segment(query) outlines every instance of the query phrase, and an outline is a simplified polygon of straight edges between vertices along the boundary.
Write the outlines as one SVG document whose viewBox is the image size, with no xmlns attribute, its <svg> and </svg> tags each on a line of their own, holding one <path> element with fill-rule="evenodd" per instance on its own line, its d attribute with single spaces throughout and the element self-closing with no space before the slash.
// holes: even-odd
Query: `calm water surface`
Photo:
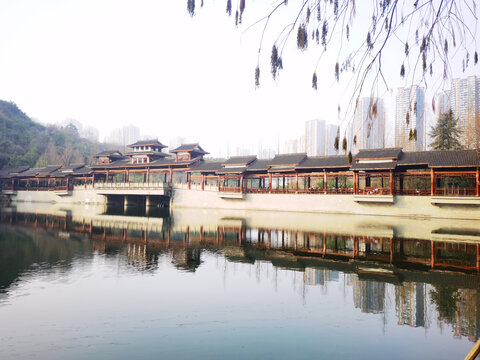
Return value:
<svg viewBox="0 0 480 360">
<path fill-rule="evenodd" d="M 451 226 L 444 222 L 310 215 L 176 211 L 171 214 L 131 214 L 94 208 L 40 209 L 20 207 L 1 209 L 0 236 L 0 359 L 7 359 L 130 359 L 134 358 L 175 359 L 313 359 L 381 359 L 463 359 L 480 335 L 480 230 L 477 223 L 457 223 Z"/>
</svg>

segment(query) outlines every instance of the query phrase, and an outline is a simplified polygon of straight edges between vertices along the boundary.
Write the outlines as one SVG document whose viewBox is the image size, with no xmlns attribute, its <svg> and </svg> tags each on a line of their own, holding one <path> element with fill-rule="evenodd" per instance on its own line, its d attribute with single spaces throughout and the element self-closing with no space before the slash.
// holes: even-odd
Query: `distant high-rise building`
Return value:
<svg viewBox="0 0 480 360">
<path fill-rule="evenodd" d="M 127 125 L 129 126 L 124 126 L 122 129 L 123 141 L 122 145 L 125 146 L 132 144 L 139 140 L 140 140 L 140 129 L 137 127 L 133 125 Z"/>
<path fill-rule="evenodd" d="M 339 126 L 337 125 L 331 124 L 327 124 L 326 128 L 325 149 L 325 155 L 335 155 L 342 151 L 342 142 L 343 138 L 339 139 L 339 149 L 337 150 L 334 145 L 335 143 L 335 137 L 336 139 L 338 132 L 339 134 Z"/>
<path fill-rule="evenodd" d="M 177 136 L 175 137 L 171 137 L 169 140 L 169 144 L 168 149 L 170 150 L 175 149 L 182 145 L 186 143 L 186 141 L 185 137 Z"/>
<path fill-rule="evenodd" d="M 353 148 L 355 153 L 362 149 L 370 149 L 383 148 L 385 145 L 385 114 L 383 100 L 378 98 L 369 97 L 360 99 L 356 108 L 352 128 L 354 143 Z"/>
<path fill-rule="evenodd" d="M 297 140 L 297 147 L 296 152 L 299 153 L 305 153 L 307 152 L 306 148 L 306 144 L 305 135 L 301 135 Z"/>
<path fill-rule="evenodd" d="M 461 133 L 460 140 L 461 144 L 467 148 L 476 148 L 480 147 L 480 98 L 479 94 L 480 88 L 480 79 L 475 76 L 471 76 L 463 79 L 452 79 L 451 102 L 451 106 L 454 117 L 458 119 L 458 123 Z"/>
<path fill-rule="evenodd" d="M 325 122 L 326 121 L 322 120 L 315 119 L 313 120 L 306 121 L 305 126 L 305 139 L 306 149 L 307 155 L 312 156 L 325 155 Z"/>
<path fill-rule="evenodd" d="M 105 142 L 112 144 L 120 145 L 123 151 L 125 151 L 127 145 L 132 144 L 136 142 L 141 139 L 140 134 L 140 129 L 133 125 L 129 125 L 122 128 L 113 129 L 110 133 L 105 139 Z"/>
<path fill-rule="evenodd" d="M 290 139 L 292 140 L 287 140 L 284 145 L 283 152 L 284 153 L 296 153 L 297 151 L 297 143 L 298 143 L 297 139 Z"/>
<path fill-rule="evenodd" d="M 452 91 L 448 90 L 447 91 L 443 91 L 435 94 L 434 99 L 434 120 L 436 121 L 440 115 L 448 112 L 451 108 L 451 92 Z"/>
<path fill-rule="evenodd" d="M 395 145 L 402 148 L 405 151 L 420 151 L 425 150 L 426 146 L 425 141 L 425 122 L 424 99 L 424 89 L 415 85 L 408 88 L 399 88 L 397 93 L 396 104 L 395 140 Z"/>
</svg>

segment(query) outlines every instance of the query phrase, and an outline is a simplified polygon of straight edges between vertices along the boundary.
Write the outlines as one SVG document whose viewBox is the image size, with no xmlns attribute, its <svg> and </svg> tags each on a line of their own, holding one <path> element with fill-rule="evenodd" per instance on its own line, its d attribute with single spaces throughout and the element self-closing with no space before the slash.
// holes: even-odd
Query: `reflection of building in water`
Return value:
<svg viewBox="0 0 480 360">
<path fill-rule="evenodd" d="M 427 306 L 426 308 L 425 283 L 419 283 L 409 282 L 395 287 L 396 308 L 397 320 L 398 318 L 397 324 L 402 325 L 408 325 L 414 327 L 425 327 L 426 317 Z"/>
<path fill-rule="evenodd" d="M 377 313 L 384 312 L 385 294 L 385 283 L 375 281 L 367 280 L 361 280 L 357 277 L 354 277 L 353 287 L 354 301 L 354 305 L 356 308 L 360 308 L 362 312 L 371 313 Z"/>
<path fill-rule="evenodd" d="M 128 243 L 126 247 L 127 256 L 128 262 L 129 265 L 138 266 L 145 266 L 147 262 L 147 249 L 146 245 L 142 244 Z"/>
<path fill-rule="evenodd" d="M 459 299 L 453 325 L 455 336 L 466 336 L 472 341 L 476 341 L 480 336 L 480 308 L 479 291 L 476 289 L 458 289 Z"/>
<path fill-rule="evenodd" d="M 337 271 L 328 270 L 324 269 L 306 268 L 304 272 L 304 283 L 307 285 L 313 285 L 311 286 L 319 285 L 323 285 L 327 282 L 332 281 L 339 281 L 339 272 Z"/>
</svg>

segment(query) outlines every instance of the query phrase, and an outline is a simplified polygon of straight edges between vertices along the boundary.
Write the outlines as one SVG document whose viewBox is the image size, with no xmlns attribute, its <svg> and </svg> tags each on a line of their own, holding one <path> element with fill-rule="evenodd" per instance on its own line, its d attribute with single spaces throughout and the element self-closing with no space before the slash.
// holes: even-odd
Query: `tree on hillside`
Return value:
<svg viewBox="0 0 480 360">
<path fill-rule="evenodd" d="M 448 112 L 440 115 L 435 126 L 432 127 L 429 135 L 433 138 L 433 142 L 431 144 L 432 148 L 436 150 L 451 150 L 460 149 L 461 145 L 459 140 L 461 135 L 461 132 L 458 126 L 458 120 L 454 116 L 452 110 Z"/>
</svg>

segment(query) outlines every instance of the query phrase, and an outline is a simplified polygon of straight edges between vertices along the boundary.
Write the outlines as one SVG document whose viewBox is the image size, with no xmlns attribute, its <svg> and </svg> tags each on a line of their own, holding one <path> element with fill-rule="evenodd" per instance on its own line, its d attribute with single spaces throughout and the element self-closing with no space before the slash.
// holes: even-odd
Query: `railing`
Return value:
<svg viewBox="0 0 480 360">
<path fill-rule="evenodd" d="M 101 183 L 97 182 L 94 186 L 94 189 L 104 189 L 102 190 L 111 189 L 149 189 L 156 188 L 158 189 L 166 187 L 170 187 L 171 185 L 170 183 L 160 182 L 143 182 L 135 183 L 137 182 L 121 183 L 110 183 L 112 182 L 107 183 L 105 182 Z"/>
<path fill-rule="evenodd" d="M 427 196 L 431 195 L 431 190 L 429 189 L 406 189 L 400 190 L 402 189 L 396 189 L 395 192 L 396 195 L 400 195 L 417 196 Z"/>
<path fill-rule="evenodd" d="M 381 188 L 369 187 L 365 187 L 363 188 L 359 188 L 358 190 L 358 194 L 365 195 L 390 195 L 390 188 Z"/>
<path fill-rule="evenodd" d="M 476 188 L 467 188 L 453 187 L 448 187 L 446 188 L 436 188 L 435 191 L 435 195 L 440 196 L 476 196 Z"/>
</svg>

